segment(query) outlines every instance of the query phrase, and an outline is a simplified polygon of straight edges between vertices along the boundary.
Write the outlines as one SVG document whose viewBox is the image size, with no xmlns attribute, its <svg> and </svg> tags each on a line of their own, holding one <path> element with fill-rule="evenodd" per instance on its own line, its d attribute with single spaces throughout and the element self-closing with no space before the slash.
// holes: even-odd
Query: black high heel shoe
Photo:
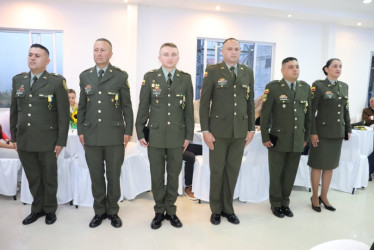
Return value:
<svg viewBox="0 0 374 250">
<path fill-rule="evenodd" d="M 319 195 L 319 199 L 320 205 L 322 203 L 327 210 L 334 211 L 337 209 L 332 206 L 327 206 L 322 200 L 320 196 Z"/>
<path fill-rule="evenodd" d="M 317 212 L 321 212 L 321 207 L 319 206 L 314 206 L 312 201 L 312 197 L 311 196 L 311 201 L 312 209 Z"/>
</svg>

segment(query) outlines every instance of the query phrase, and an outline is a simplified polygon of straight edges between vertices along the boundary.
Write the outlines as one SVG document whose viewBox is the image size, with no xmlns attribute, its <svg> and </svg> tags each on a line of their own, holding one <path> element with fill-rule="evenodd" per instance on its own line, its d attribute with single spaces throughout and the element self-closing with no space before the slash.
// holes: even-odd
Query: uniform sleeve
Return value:
<svg viewBox="0 0 374 250">
<path fill-rule="evenodd" d="M 127 75 L 125 81 L 121 86 L 120 93 L 120 95 L 122 108 L 123 112 L 124 120 L 126 124 L 124 134 L 128 135 L 132 135 L 133 127 L 133 115 L 132 104 L 131 99 L 129 86 L 127 80 L 128 82 Z"/>
<path fill-rule="evenodd" d="M 82 135 L 83 133 L 83 123 L 84 123 L 87 110 L 87 100 L 83 82 L 83 78 L 81 74 L 80 79 L 80 95 L 78 107 L 77 122 L 77 129 L 78 135 Z"/>
<path fill-rule="evenodd" d="M 265 92 L 263 96 L 263 103 L 260 118 L 260 124 L 262 140 L 263 144 L 265 142 L 270 141 L 269 134 L 269 127 L 271 116 L 272 108 L 274 101 L 274 100 L 271 88 L 270 88 L 269 84 L 265 87 Z"/>
<path fill-rule="evenodd" d="M 248 124 L 248 130 L 251 131 L 255 131 L 255 117 L 254 98 L 254 79 L 253 70 L 250 69 L 250 76 L 249 83 L 250 89 L 249 98 L 247 101 L 247 106 Z"/>
<path fill-rule="evenodd" d="M 144 138 L 144 136 L 143 129 L 146 124 L 149 117 L 149 111 L 151 98 L 151 94 L 150 81 L 146 74 L 142 83 L 142 86 L 140 91 L 139 100 L 139 104 L 137 116 L 135 125 L 138 139 L 140 139 Z"/>
<path fill-rule="evenodd" d="M 316 135 L 317 134 L 316 121 L 316 116 L 315 116 L 317 109 L 318 111 L 318 106 L 319 100 L 321 97 L 320 91 L 316 83 L 313 83 L 312 88 L 314 88 L 314 90 L 312 98 L 312 107 L 311 122 L 312 120 L 311 133 L 312 135 Z"/>
<path fill-rule="evenodd" d="M 350 118 L 349 108 L 349 104 L 348 100 L 350 99 L 347 99 L 347 102 L 344 108 L 344 114 L 345 128 L 345 132 L 348 133 L 352 133 L 351 123 Z M 346 93 L 348 93 L 348 85 L 345 87 L 347 88 Z"/>
<path fill-rule="evenodd" d="M 312 119 L 312 105 L 311 90 L 309 87 L 309 85 L 307 85 L 308 87 L 308 105 L 307 110 L 305 114 L 305 122 L 304 126 L 305 130 L 304 138 L 304 142 L 308 141 L 311 133 Z"/>
<path fill-rule="evenodd" d="M 191 77 L 192 76 L 188 75 L 188 81 L 187 79 L 188 88 L 186 94 L 186 99 L 184 116 L 186 128 L 186 138 L 184 138 L 191 141 L 193 140 L 194 128 L 194 116 L 193 97 L 193 89 Z"/>
<path fill-rule="evenodd" d="M 65 79 L 61 81 L 61 79 L 57 80 L 59 81 L 56 88 L 56 97 L 58 116 L 58 136 L 57 140 L 56 145 L 61 146 L 66 146 L 67 138 L 69 129 L 70 113 L 70 107 L 69 103 L 67 90 L 65 89 L 64 84 Z"/>
<path fill-rule="evenodd" d="M 209 131 L 209 120 L 210 112 L 212 96 L 214 89 L 213 72 L 207 68 L 205 72 L 206 72 L 207 75 L 203 78 L 203 82 L 201 95 L 200 102 L 200 118 L 201 130 L 204 131 Z"/>
<path fill-rule="evenodd" d="M 18 110 L 17 101 L 15 97 L 16 92 L 15 81 L 13 77 L 12 91 L 11 98 L 10 117 L 10 129 L 12 142 L 17 142 L 17 137 L 16 139 L 17 132 L 18 114 Z"/>
</svg>

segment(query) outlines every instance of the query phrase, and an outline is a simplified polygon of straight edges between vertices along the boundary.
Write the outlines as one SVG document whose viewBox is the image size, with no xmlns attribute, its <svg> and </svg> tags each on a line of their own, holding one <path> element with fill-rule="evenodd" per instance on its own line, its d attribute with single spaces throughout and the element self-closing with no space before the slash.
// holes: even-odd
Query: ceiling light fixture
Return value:
<svg viewBox="0 0 374 250">
<path fill-rule="evenodd" d="M 364 5 L 365 4 L 368 4 L 372 2 L 372 0 L 363 0 Z"/>
<path fill-rule="evenodd" d="M 123 0 L 124 3 L 127 3 L 129 1 L 127 0 Z"/>
<path fill-rule="evenodd" d="M 357 25 L 358 26 L 362 26 L 362 22 L 358 22 Z"/>
<path fill-rule="evenodd" d="M 221 7 L 220 6 L 216 6 L 216 10 L 219 11 L 220 11 Z"/>
<path fill-rule="evenodd" d="M 292 18 L 292 14 L 288 14 L 288 18 Z"/>
</svg>

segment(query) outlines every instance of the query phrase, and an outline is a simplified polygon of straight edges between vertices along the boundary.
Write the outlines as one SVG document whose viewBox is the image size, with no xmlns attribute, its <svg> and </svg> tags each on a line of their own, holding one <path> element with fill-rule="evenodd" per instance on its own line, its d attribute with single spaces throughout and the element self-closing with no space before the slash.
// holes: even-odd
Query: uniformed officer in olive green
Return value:
<svg viewBox="0 0 374 250">
<path fill-rule="evenodd" d="M 120 185 L 120 179 L 121 169 L 124 159 L 124 152 L 126 145 L 130 140 L 133 128 L 133 114 L 127 73 L 111 65 L 110 61 L 112 54 L 112 46 L 111 42 L 104 38 L 99 38 L 94 44 L 93 53 L 96 66 L 83 71 L 80 76 L 80 96 L 78 108 L 78 120 L 77 127 L 80 140 L 85 150 L 85 155 L 91 178 L 92 184 L 92 191 L 94 199 L 94 207 L 95 215 L 89 225 L 92 228 L 99 226 L 104 218 L 108 217 L 111 221 L 111 225 L 117 228 L 122 226 L 122 222 L 118 215 L 119 208 L 118 203 L 121 194 Z M 106 173 L 106 181 L 104 176 Z"/>
<path fill-rule="evenodd" d="M 140 93 L 139 105 L 136 122 L 136 128 L 139 141 L 142 146 L 148 147 L 148 156 L 150 163 L 153 196 L 156 204 L 154 205 L 155 216 L 151 223 L 151 228 L 156 229 L 160 228 L 164 219 L 170 220 L 172 226 L 179 228 L 183 226 L 176 214 L 176 209 L 175 202 L 177 198 L 178 180 L 182 165 L 183 153 L 189 143 L 193 138 L 194 125 L 193 110 L 193 89 L 191 75 L 175 68 L 179 60 L 179 52 L 177 46 L 172 43 L 166 43 L 161 46 L 158 57 L 162 67 L 151 71 L 145 74 Z M 149 131 L 149 142 L 146 141 L 143 130 L 148 121 Z M 165 170 L 165 159 L 166 161 L 167 182 L 165 190 L 164 178 Z"/>
<path fill-rule="evenodd" d="M 210 169 L 210 206 L 212 214 L 210 220 L 212 224 L 217 225 L 221 222 L 221 216 L 227 217 L 228 221 L 234 224 L 239 224 L 240 222 L 234 212 L 233 203 L 233 196 L 243 156 L 244 148 L 252 139 L 254 135 L 255 126 L 254 119 L 254 95 L 253 90 L 254 82 L 253 71 L 247 66 L 238 63 L 241 51 L 239 42 L 234 38 L 229 38 L 224 41 L 222 50 L 223 62 L 208 66 L 204 76 L 200 104 L 200 122 L 204 141 L 210 149 L 209 155 Z"/>
<path fill-rule="evenodd" d="M 269 149 L 268 152 L 270 179 L 269 198 L 273 214 L 281 219 L 285 216 L 292 217 L 293 213 L 289 207 L 290 199 L 289 199 L 296 175 L 302 151 L 307 142 L 310 134 L 311 120 L 311 94 L 310 87 L 306 82 L 297 80 L 299 76 L 299 65 L 297 59 L 292 57 L 283 59 L 281 71 L 283 75 L 283 79 L 279 81 L 278 80 L 268 83 L 263 95 L 263 103 L 260 120 L 261 120 L 261 132 L 263 144 Z"/>
<path fill-rule="evenodd" d="M 339 164 L 343 138 L 349 139 L 351 133 L 351 129 L 348 99 L 348 85 L 342 81 L 338 81 L 342 71 L 342 64 L 340 60 L 336 58 L 330 58 L 322 69 L 327 78 L 324 80 L 319 80 L 313 83 L 312 88 L 312 119 L 311 142 L 312 146 L 309 152 L 308 165 L 312 168 L 311 175 L 312 190 L 313 194 L 311 199 L 312 205 L 312 209 L 317 212 L 321 212 L 321 202 L 327 210 L 334 211 L 336 210 L 330 203 L 327 196 L 333 172 L 333 171 Z M 318 194 L 320 179 L 321 181 L 321 190 L 320 197 Z"/>
<path fill-rule="evenodd" d="M 11 137 L 17 150 L 28 180 L 31 193 L 34 199 L 31 208 L 31 214 L 23 220 L 23 224 L 29 224 L 34 222 L 40 217 L 46 215 L 45 220 L 46 224 L 53 224 L 56 220 L 57 200 L 56 196 L 57 190 L 57 158 L 63 148 L 66 144 L 69 126 L 69 105 L 65 78 L 57 74 L 50 74 L 45 70 L 50 61 L 48 49 L 40 44 L 32 44 L 29 50 L 28 59 L 28 65 L 30 72 L 16 75 L 13 79 L 13 87 L 11 99 L 10 118 Z"/>
</svg>

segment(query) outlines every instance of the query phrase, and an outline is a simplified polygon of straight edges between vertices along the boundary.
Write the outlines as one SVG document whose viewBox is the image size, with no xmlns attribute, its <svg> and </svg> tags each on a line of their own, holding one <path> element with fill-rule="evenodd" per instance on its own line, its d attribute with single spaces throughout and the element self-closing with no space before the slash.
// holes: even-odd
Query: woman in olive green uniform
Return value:
<svg viewBox="0 0 374 250">
<path fill-rule="evenodd" d="M 324 80 L 318 80 L 312 84 L 312 123 L 311 142 L 312 146 L 310 149 L 308 164 L 312 169 L 311 176 L 313 195 L 311 199 L 313 211 L 321 212 L 321 202 L 327 210 L 333 211 L 337 210 L 329 203 L 327 196 L 334 168 L 338 167 L 339 163 L 342 142 L 343 138 L 349 139 L 351 131 L 350 120 L 348 105 L 348 84 L 337 80 L 341 73 L 342 65 L 340 59 L 331 58 L 322 69 L 327 78 Z M 318 189 L 321 177 L 322 173 L 322 187 L 320 196 L 318 196 Z"/>
</svg>

